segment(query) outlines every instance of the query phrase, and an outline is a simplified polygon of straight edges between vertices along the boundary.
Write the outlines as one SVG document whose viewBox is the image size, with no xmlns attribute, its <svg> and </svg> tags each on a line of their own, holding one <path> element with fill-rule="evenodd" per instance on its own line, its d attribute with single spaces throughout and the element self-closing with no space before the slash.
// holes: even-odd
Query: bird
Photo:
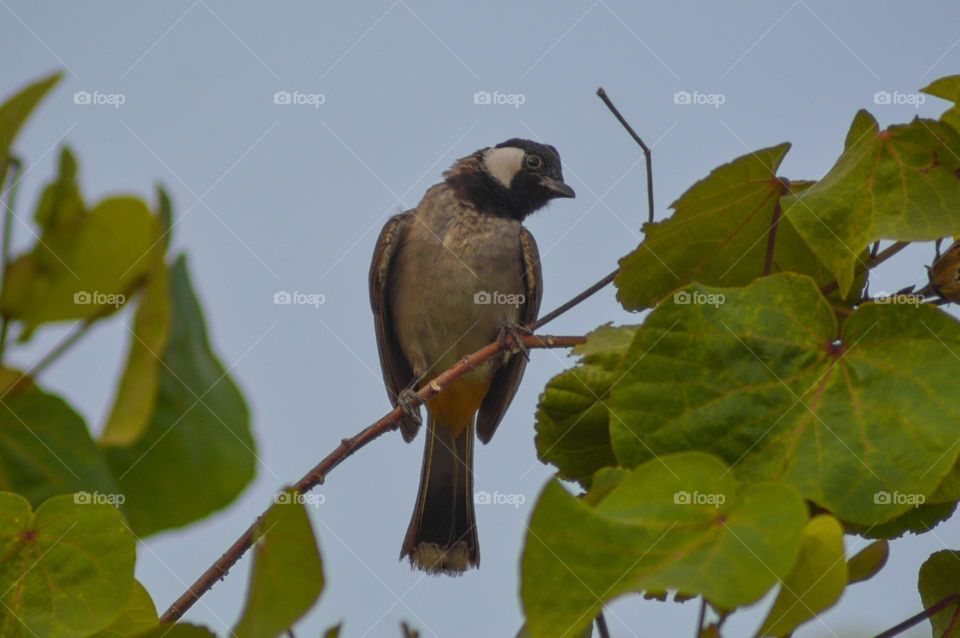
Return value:
<svg viewBox="0 0 960 638">
<path fill-rule="evenodd" d="M 369 274 L 369 290 L 383 380 L 391 403 L 405 410 L 399 426 L 404 441 L 413 441 L 421 425 L 420 410 L 412 401 L 418 388 L 465 356 L 534 322 L 538 314 L 542 295 L 542 272 L 537 244 L 522 222 L 556 198 L 574 198 L 576 192 L 564 182 L 560 157 L 556 147 L 525 139 L 513 138 L 458 159 L 443 174 L 443 181 L 429 188 L 415 208 L 390 217 L 376 242 Z M 506 351 L 461 377 L 425 403 L 427 422 L 422 469 L 415 507 L 402 545 L 400 559 L 409 558 L 412 568 L 432 574 L 458 575 L 479 566 L 480 556 L 474 509 L 473 435 L 485 444 L 491 440 L 516 392 L 526 365 L 525 352 Z"/>
</svg>

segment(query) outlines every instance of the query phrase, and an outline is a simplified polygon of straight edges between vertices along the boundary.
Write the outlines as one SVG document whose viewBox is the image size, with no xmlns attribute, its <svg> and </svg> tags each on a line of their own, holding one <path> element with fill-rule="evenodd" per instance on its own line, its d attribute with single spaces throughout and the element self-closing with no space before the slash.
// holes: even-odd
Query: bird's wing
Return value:
<svg viewBox="0 0 960 638">
<path fill-rule="evenodd" d="M 512 400 L 518 388 L 525 369 L 526 361 L 524 356 L 515 355 L 495 373 L 491 387 L 482 404 L 477 417 L 477 436 L 484 443 L 489 442 Z M 521 227 L 520 240 L 525 285 L 526 289 L 525 300 L 521 315 L 522 325 L 527 326 L 537 319 L 542 298 L 542 273 L 537 245 L 529 231 Z"/>
<path fill-rule="evenodd" d="M 374 315 L 377 343 L 384 382 L 391 403 L 395 406 L 400 393 L 414 382 L 414 376 L 394 333 L 390 313 L 388 294 L 392 260 L 412 219 L 412 211 L 407 211 L 390 218 L 381 231 L 374 252 L 369 275 L 369 289 L 371 305 Z M 417 430 L 417 424 L 410 419 L 405 419 L 401 424 L 401 431 L 405 440 L 412 440 Z"/>
</svg>

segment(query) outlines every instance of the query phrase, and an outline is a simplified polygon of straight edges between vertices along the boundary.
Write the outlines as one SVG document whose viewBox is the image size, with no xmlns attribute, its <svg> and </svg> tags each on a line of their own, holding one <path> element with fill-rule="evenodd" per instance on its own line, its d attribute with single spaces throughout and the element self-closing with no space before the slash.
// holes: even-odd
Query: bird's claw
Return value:
<svg viewBox="0 0 960 638">
<path fill-rule="evenodd" d="M 500 343 L 505 347 L 509 345 L 511 352 L 520 352 L 526 360 L 530 361 L 529 352 L 523 341 L 523 337 L 533 334 L 529 329 L 515 322 L 509 321 L 504 321 L 501 326 L 499 338 Z M 507 343 L 507 336 L 511 337 L 511 343 Z"/>
<path fill-rule="evenodd" d="M 403 411 L 406 417 L 413 421 L 418 428 L 422 423 L 422 419 L 420 415 L 419 404 L 419 398 L 414 390 L 410 388 L 406 388 L 399 393 L 397 400 L 397 404 Z"/>
</svg>

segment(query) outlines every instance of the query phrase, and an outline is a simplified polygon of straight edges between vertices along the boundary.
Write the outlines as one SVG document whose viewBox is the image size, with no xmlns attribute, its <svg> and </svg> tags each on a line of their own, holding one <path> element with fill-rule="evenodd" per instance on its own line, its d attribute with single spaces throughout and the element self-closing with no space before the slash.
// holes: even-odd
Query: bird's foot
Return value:
<svg viewBox="0 0 960 638">
<path fill-rule="evenodd" d="M 416 436 L 422 424 L 422 420 L 419 408 L 419 399 L 415 391 L 411 388 L 406 388 L 400 392 L 397 398 L 397 405 L 402 409 L 404 416 L 399 425 L 403 439 L 407 442 L 412 441 Z"/>
<path fill-rule="evenodd" d="M 416 391 L 410 388 L 406 388 L 399 393 L 397 400 L 397 405 L 401 407 L 406 417 L 415 423 L 419 427 L 422 423 L 422 419 L 420 415 L 419 405 L 420 401 Z"/>
<path fill-rule="evenodd" d="M 513 321 L 504 321 L 501 325 L 498 339 L 502 346 L 506 347 L 509 346 L 509 350 L 514 353 L 518 352 L 522 354 L 527 361 L 530 359 L 528 349 L 523 342 L 523 337 L 533 334 L 531 330 Z M 510 342 L 508 343 L 508 337 L 510 337 Z"/>
</svg>

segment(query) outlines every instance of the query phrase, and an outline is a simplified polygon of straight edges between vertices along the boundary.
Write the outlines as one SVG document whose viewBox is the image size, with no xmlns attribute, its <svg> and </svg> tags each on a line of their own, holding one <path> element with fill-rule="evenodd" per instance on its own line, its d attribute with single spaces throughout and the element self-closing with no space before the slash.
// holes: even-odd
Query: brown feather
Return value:
<svg viewBox="0 0 960 638">
<path fill-rule="evenodd" d="M 495 373 L 491 387 L 482 404 L 477 417 L 477 437 L 485 444 L 491 440 L 498 426 L 517 391 L 525 369 L 526 359 L 520 355 L 515 355 Z M 526 296 L 522 316 L 523 325 L 528 325 L 537 319 L 542 299 L 542 273 L 539 252 L 534 238 L 526 228 L 521 227 L 520 239 L 526 289 Z"/>
<path fill-rule="evenodd" d="M 382 229 L 375 248 L 369 274 L 369 289 L 371 305 L 374 314 L 377 343 L 382 372 L 387 393 L 392 405 L 396 406 L 399 394 L 414 383 L 415 377 L 402 351 L 392 328 L 392 323 L 389 313 L 389 299 L 391 265 L 392 259 L 403 239 L 406 229 L 413 220 L 412 210 L 391 217 Z M 416 436 L 418 425 L 413 418 L 405 418 L 400 425 L 401 432 L 404 439 L 409 442 Z"/>
</svg>

